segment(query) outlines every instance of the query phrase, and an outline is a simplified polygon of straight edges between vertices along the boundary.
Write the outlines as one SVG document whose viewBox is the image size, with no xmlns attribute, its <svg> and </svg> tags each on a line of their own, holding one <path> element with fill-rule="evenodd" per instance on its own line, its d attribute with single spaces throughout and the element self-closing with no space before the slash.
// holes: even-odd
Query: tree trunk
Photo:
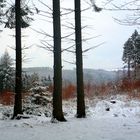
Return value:
<svg viewBox="0 0 140 140">
<path fill-rule="evenodd" d="M 66 121 L 63 115 L 62 106 L 62 72 L 61 55 L 61 31 L 60 14 L 60 0 L 53 0 L 53 27 L 54 43 L 54 77 L 53 82 L 54 80 L 53 98 L 53 119 L 57 119 L 59 121 Z"/>
<path fill-rule="evenodd" d="M 134 62 L 134 78 L 136 81 L 137 77 L 137 70 L 136 59 Z"/>
<path fill-rule="evenodd" d="M 21 7 L 20 8 L 21 4 L 21 0 L 15 0 L 15 10 L 16 14 L 15 12 L 16 26 L 15 32 L 16 36 L 16 41 L 15 39 L 16 43 L 16 69 L 15 84 L 15 97 L 14 112 L 13 117 L 15 117 L 19 114 L 22 114 L 22 75 L 21 77 L 22 73 L 22 56 L 21 41 L 21 9 L 20 11 Z"/>
<path fill-rule="evenodd" d="M 130 58 L 128 58 L 128 71 L 127 76 L 128 74 L 128 79 L 132 78 L 131 77 L 130 72 Z"/>
<path fill-rule="evenodd" d="M 84 92 L 83 75 L 83 68 L 82 51 L 82 41 L 81 24 L 81 5 L 80 0 L 75 0 L 75 33 L 76 49 L 76 67 L 77 83 L 77 118 L 82 118 L 86 116 L 85 109 Z"/>
</svg>

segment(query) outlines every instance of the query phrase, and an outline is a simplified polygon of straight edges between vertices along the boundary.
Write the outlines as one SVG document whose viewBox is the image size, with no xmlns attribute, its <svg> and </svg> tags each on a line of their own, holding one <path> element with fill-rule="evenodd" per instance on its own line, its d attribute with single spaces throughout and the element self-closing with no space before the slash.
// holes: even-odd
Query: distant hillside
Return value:
<svg viewBox="0 0 140 140">
<path fill-rule="evenodd" d="M 46 76 L 46 78 L 49 74 L 52 78 L 53 76 L 53 69 L 49 67 L 32 67 L 30 68 L 23 68 L 23 71 L 30 75 L 34 73 L 39 73 L 37 74 L 41 77 L 44 76 L 42 77 Z"/>
<path fill-rule="evenodd" d="M 84 69 L 84 82 L 86 82 L 87 84 L 87 82 L 99 84 L 112 81 L 115 81 L 118 75 L 119 74 L 115 71 L 109 71 L 98 69 L 100 70 L 88 69 Z M 53 69 L 49 67 L 33 67 L 31 68 L 24 68 L 23 71 L 30 75 L 34 73 L 39 73 L 37 74 L 41 77 L 44 76 L 48 77 L 50 75 L 51 78 L 53 78 Z M 76 81 L 76 70 L 74 69 L 72 70 L 63 70 L 63 80 L 66 80 L 70 82 L 75 83 Z"/>
</svg>

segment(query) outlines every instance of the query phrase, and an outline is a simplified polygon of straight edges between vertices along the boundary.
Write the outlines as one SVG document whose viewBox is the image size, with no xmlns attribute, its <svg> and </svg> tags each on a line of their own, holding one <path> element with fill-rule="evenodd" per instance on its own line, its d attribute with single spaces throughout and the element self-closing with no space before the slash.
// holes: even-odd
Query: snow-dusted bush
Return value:
<svg viewBox="0 0 140 140">
<path fill-rule="evenodd" d="M 46 87 L 36 86 L 38 87 L 35 87 L 30 90 L 31 92 L 24 101 L 25 103 L 23 109 L 24 113 L 32 115 L 36 115 L 41 116 L 43 114 L 48 117 L 48 116 L 50 117 L 51 116 L 52 108 L 52 97 L 50 92 L 46 91 Z"/>
<path fill-rule="evenodd" d="M 4 106 L 0 104 L 0 120 L 3 120 L 8 119 L 12 117 L 12 112 L 13 114 L 12 110 L 12 107 L 6 106 Z"/>
<path fill-rule="evenodd" d="M 30 97 L 27 98 L 30 98 L 30 102 L 37 105 L 41 105 L 44 106 L 48 104 L 49 102 L 50 104 L 52 100 L 51 93 L 47 92 L 46 89 L 48 87 L 44 87 L 38 86 L 39 87 L 32 88 L 31 91 L 32 91 Z"/>
</svg>

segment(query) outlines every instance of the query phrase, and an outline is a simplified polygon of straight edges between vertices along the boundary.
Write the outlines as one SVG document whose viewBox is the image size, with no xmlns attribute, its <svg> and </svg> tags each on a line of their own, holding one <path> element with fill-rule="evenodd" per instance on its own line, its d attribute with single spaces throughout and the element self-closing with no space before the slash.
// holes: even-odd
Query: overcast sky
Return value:
<svg viewBox="0 0 140 140">
<path fill-rule="evenodd" d="M 95 13 L 92 9 L 82 13 L 82 25 L 88 25 L 88 27 L 82 31 L 83 35 L 83 38 L 88 38 L 92 37 L 94 38 L 84 43 L 83 44 L 83 50 L 87 48 L 95 46 L 101 43 L 103 43 L 102 45 L 88 52 L 84 53 L 84 68 L 101 69 L 105 69 L 110 70 L 115 69 L 119 69 L 123 67 L 122 57 L 123 51 L 123 45 L 127 39 L 131 36 L 135 29 L 139 30 L 137 26 L 124 26 L 119 24 L 114 21 L 113 17 L 117 18 L 121 18 L 126 16 L 128 12 L 119 12 L 103 11 L 99 13 Z M 36 46 L 40 44 L 40 40 L 50 40 L 50 38 L 44 36 L 37 33 L 30 29 L 23 29 L 23 34 L 28 37 L 24 37 L 22 45 L 24 46 L 34 45 L 29 49 L 24 51 L 27 59 L 23 64 L 23 67 L 34 67 L 32 66 L 40 67 L 38 66 L 47 67 L 53 67 L 53 53 Z M 6 48 L 13 59 L 15 55 L 14 50 L 10 49 L 9 46 L 11 47 L 14 46 L 14 38 L 10 36 L 14 34 L 14 30 L 4 29 L 0 34 L 1 46 L 0 57 L 4 52 Z M 40 31 L 41 30 L 47 33 L 52 34 L 52 23 L 49 23 L 43 20 L 50 20 L 47 18 L 35 16 L 36 20 L 32 22 L 31 27 L 36 29 Z M 75 62 L 75 55 L 64 51 L 62 59 L 71 62 Z M 62 24 L 70 25 L 70 22 L 73 23 L 74 19 L 73 13 L 62 18 Z M 73 1 L 69 0 L 62 0 L 62 7 L 73 8 Z M 74 69 L 75 65 L 67 63 L 68 62 L 63 61 L 63 69 Z M 62 27 L 62 36 L 64 36 L 68 33 L 72 33 L 74 31 Z M 74 42 L 69 41 L 65 39 L 62 44 L 64 48 L 73 44 Z M 38 4 L 42 9 L 48 9 L 42 6 L 44 5 Z M 51 0 L 44 0 L 44 2 L 51 2 Z M 85 7 L 88 6 L 83 4 Z"/>
</svg>

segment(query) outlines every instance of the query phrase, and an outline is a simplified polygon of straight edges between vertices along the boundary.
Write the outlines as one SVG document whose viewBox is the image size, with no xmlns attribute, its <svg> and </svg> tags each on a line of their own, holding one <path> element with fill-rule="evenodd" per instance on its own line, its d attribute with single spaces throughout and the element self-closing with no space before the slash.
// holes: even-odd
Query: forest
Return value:
<svg viewBox="0 0 140 140">
<path fill-rule="evenodd" d="M 130 139 L 134 140 L 138 140 L 140 135 L 138 131 L 140 130 L 140 46 L 139 19 L 140 13 L 139 0 L 124 0 L 120 2 L 116 0 L 73 0 L 73 7 L 68 8 L 63 2 L 69 4 L 70 0 L 0 0 L 0 35 L 4 34 L 4 30 L 13 32 L 12 38 L 14 38 L 13 42 L 5 38 L 5 43 L 9 43 L 8 49 L 1 53 L 0 60 L 0 140 L 7 140 L 25 139 L 36 140 L 53 140 L 58 139 L 88 140 L 94 139 L 101 140 L 105 139 L 108 140 L 126 140 Z M 85 47 L 90 40 L 94 40 L 100 36 L 89 35 L 86 31 L 90 33 L 91 28 L 87 25 L 83 25 L 83 21 L 89 18 L 82 13 L 90 11 L 92 15 L 97 14 L 101 14 L 105 11 L 110 12 L 120 12 L 123 18 L 112 17 L 116 23 L 127 28 L 134 26 L 135 30 L 124 40 L 120 47 L 122 48 L 122 54 L 121 58 L 122 64 L 118 70 L 99 70 L 86 69 L 84 66 L 84 58 L 85 54 L 104 45 L 104 41 Z M 25 51 L 30 51 L 32 47 L 36 47 L 35 55 L 38 57 L 38 51 L 42 49 L 47 55 L 51 55 L 53 60 L 53 68 L 40 67 L 34 68 L 26 68 L 22 66 L 28 61 Z M 28 36 L 23 33 L 28 29 L 32 30 L 34 36 L 41 36 L 40 43 L 33 45 L 34 41 L 29 41 L 30 45 L 24 45 L 24 40 L 28 41 Z M 52 34 L 46 30 L 33 28 L 32 24 L 38 19 L 41 19 L 42 23 L 46 22 L 50 24 L 52 29 Z M 74 70 L 63 70 L 64 63 L 74 66 Z M 72 61 L 63 57 L 64 52 L 66 55 L 71 54 Z M 14 53 L 14 57 L 9 54 L 9 47 Z M 46 62 L 45 66 L 47 66 L 48 59 L 40 61 Z M 105 24 L 106 20 L 99 24 Z M 2 42 L 1 49 L 4 45 Z M 123 12 L 126 14 L 125 18 Z M 84 20 L 83 15 L 86 17 Z"/>
</svg>

